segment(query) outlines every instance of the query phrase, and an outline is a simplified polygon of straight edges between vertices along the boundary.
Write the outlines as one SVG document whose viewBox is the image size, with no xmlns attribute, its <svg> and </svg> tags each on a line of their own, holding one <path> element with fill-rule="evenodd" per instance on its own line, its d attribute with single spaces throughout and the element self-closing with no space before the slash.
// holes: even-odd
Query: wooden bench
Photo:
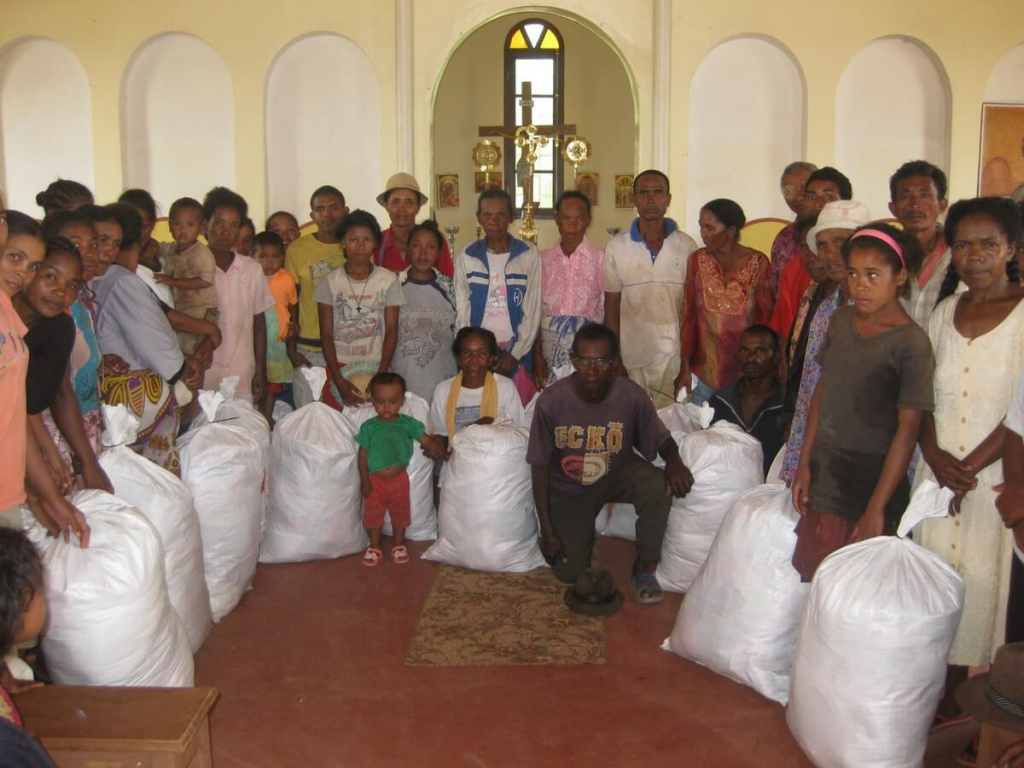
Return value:
<svg viewBox="0 0 1024 768">
<path fill-rule="evenodd" d="M 219 693 L 214 688 L 154 688 L 46 686 L 15 695 L 14 699 L 27 728 L 35 734 L 60 768 L 213 768 L 208 715 Z"/>
</svg>

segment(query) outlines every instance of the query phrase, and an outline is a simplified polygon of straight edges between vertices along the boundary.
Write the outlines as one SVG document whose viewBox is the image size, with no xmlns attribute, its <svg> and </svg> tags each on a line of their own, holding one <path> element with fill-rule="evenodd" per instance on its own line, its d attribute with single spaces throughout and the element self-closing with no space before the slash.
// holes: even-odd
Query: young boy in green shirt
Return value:
<svg viewBox="0 0 1024 768">
<path fill-rule="evenodd" d="M 404 541 L 405 530 L 409 525 L 411 516 L 409 482 L 407 467 L 411 459 L 414 440 L 442 455 L 447 454 L 444 446 L 434 437 L 425 433 L 425 427 L 420 421 L 399 412 L 405 401 L 406 384 L 402 376 L 389 372 L 378 372 L 371 380 L 369 386 L 371 400 L 377 416 L 363 423 L 355 439 L 359 447 L 359 466 L 364 507 L 364 525 L 370 537 L 370 545 L 364 554 L 363 565 L 370 567 L 376 566 L 382 558 L 380 542 L 385 512 L 390 512 L 394 538 L 391 555 L 395 564 L 408 564 L 409 557 Z"/>
</svg>

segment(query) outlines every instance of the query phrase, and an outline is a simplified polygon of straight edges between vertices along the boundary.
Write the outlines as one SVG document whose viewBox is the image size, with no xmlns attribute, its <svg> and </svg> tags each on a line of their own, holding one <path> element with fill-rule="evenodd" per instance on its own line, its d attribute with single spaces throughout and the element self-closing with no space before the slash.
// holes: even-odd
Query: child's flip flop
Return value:
<svg viewBox="0 0 1024 768">
<path fill-rule="evenodd" d="M 368 547 L 364 554 L 362 561 L 363 565 L 369 567 L 374 567 L 378 565 L 383 555 L 380 549 Z"/>
<path fill-rule="evenodd" d="M 395 564 L 405 564 L 409 562 L 409 556 L 406 547 L 403 545 L 397 545 L 392 548 L 391 555 L 392 559 Z"/>
<path fill-rule="evenodd" d="M 648 573 L 638 573 L 631 576 L 631 585 L 635 596 L 638 602 L 642 604 L 654 604 L 659 603 L 663 600 L 664 594 L 654 574 Z"/>
</svg>

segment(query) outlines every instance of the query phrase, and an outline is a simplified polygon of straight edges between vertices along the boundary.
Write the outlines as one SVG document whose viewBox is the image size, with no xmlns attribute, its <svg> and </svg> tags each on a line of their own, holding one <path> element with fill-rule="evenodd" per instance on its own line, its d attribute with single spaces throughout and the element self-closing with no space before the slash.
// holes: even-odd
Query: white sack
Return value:
<svg viewBox="0 0 1024 768">
<path fill-rule="evenodd" d="M 911 541 L 885 536 L 846 546 L 826 558 L 816 571 L 799 631 L 786 720 L 797 742 L 819 768 L 921 768 L 931 723 L 945 680 L 947 659 L 959 623 L 965 590 L 961 578 L 940 558 Z"/>
<path fill-rule="evenodd" d="M 164 552 L 164 568 L 170 602 L 185 626 L 192 652 L 198 651 L 210 631 L 212 620 L 209 594 L 204 575 L 203 550 L 200 525 L 191 493 L 182 481 L 165 469 L 135 453 L 127 446 L 135 441 L 138 420 L 123 406 L 104 406 L 103 411 L 105 426 L 103 441 L 108 448 L 101 453 L 99 461 L 111 482 L 117 498 L 135 507 L 153 524 L 160 536 Z"/>
<path fill-rule="evenodd" d="M 656 577 L 663 589 L 676 592 L 687 592 L 710 549 L 721 523 L 737 498 L 744 492 L 763 483 L 763 456 L 760 442 L 736 425 L 720 421 L 709 428 L 688 433 L 673 432 L 682 461 L 693 473 L 694 483 L 686 497 L 673 499 Z M 682 406 L 669 406 L 676 410 Z"/>
<path fill-rule="evenodd" d="M 192 493 L 200 522 L 204 556 L 204 567 L 214 621 L 219 621 L 234 609 L 251 584 L 259 552 L 262 504 L 261 493 L 264 473 L 262 449 L 258 441 L 247 431 L 230 422 L 214 423 L 212 417 L 222 401 L 221 394 L 203 391 L 199 395 L 200 404 L 206 414 L 206 423 L 189 430 L 178 442 L 182 466 L 182 479 Z"/>
<path fill-rule="evenodd" d="M 799 517 L 793 506 L 790 489 L 780 485 L 761 485 L 742 494 L 733 505 L 714 540 L 710 553 L 683 601 L 672 634 L 663 647 L 754 689 L 766 697 L 784 704 L 788 701 L 791 666 L 795 650 L 797 633 L 809 589 L 790 562 L 796 545 L 795 527 Z"/>
<path fill-rule="evenodd" d="M 194 683 L 194 665 L 185 628 L 169 602 L 163 566 L 164 556 L 158 532 L 137 509 L 103 491 L 87 490 L 77 493 L 69 500 L 83 513 L 91 529 L 90 546 L 83 550 L 74 539 L 66 543 L 62 537 L 49 537 L 37 522 L 26 531 L 40 552 L 45 571 L 45 592 L 48 605 L 48 614 L 41 641 L 50 673 L 57 684 L 70 685 L 191 687 Z"/>
<path fill-rule="evenodd" d="M 477 570 L 499 572 L 521 572 L 533 570 L 545 564 L 538 545 L 538 526 L 532 493 L 531 467 L 525 462 L 529 433 L 523 428 L 495 423 L 490 425 L 470 425 L 459 431 L 451 442 L 453 453 L 444 470 L 439 520 L 440 538 L 424 553 L 423 558 Z"/>
<path fill-rule="evenodd" d="M 413 453 L 408 469 L 410 488 L 410 500 L 411 522 L 405 533 L 406 538 L 413 541 L 429 541 L 437 538 L 437 511 L 434 504 L 433 493 L 433 475 L 434 461 L 428 458 L 423 452 L 420 445 L 416 443 L 413 447 Z M 419 421 L 428 429 L 430 407 L 426 400 L 408 391 L 400 412 Z M 376 415 L 372 405 L 365 405 L 358 408 L 346 407 L 343 413 L 351 422 L 356 435 L 363 423 Z M 386 536 L 394 534 L 389 513 L 385 518 L 383 532 Z"/>
</svg>

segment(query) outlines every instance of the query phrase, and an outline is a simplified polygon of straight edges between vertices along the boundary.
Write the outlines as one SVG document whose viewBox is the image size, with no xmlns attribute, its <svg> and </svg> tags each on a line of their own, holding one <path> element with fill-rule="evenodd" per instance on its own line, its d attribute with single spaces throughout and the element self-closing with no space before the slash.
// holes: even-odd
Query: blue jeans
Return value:
<svg viewBox="0 0 1024 768">
<path fill-rule="evenodd" d="M 698 406 L 708 402 L 717 390 L 713 389 L 702 381 L 698 379 L 698 385 L 693 389 L 692 396 L 692 403 Z"/>
</svg>

